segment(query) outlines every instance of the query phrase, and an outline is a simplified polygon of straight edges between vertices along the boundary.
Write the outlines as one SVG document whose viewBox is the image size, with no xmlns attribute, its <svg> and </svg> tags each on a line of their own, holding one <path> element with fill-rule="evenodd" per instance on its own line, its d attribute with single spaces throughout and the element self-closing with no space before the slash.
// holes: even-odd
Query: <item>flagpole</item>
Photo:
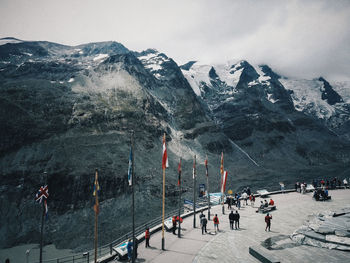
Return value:
<svg viewBox="0 0 350 263">
<path fill-rule="evenodd" d="M 224 180 L 223 182 L 224 178 L 224 166 L 223 153 L 222 151 L 221 162 L 221 185 L 222 201 L 222 214 L 225 214 L 224 201 L 224 195 L 223 188 Z"/>
<path fill-rule="evenodd" d="M 208 158 L 206 155 L 206 168 L 207 184 L 207 193 L 208 197 L 207 195 L 208 201 L 208 220 L 210 220 L 210 198 L 209 185 L 209 181 L 208 177 L 209 179 L 208 170 Z"/>
<path fill-rule="evenodd" d="M 132 157 L 132 222 L 133 240 L 133 248 L 132 263 L 134 263 L 136 258 L 136 249 L 135 249 L 137 245 L 136 246 L 135 231 L 135 218 L 134 207 L 135 209 L 134 202 L 134 183 L 135 185 L 134 176 L 134 137 L 134 131 L 132 131 L 131 139 Z"/>
<path fill-rule="evenodd" d="M 196 189 L 196 167 L 195 169 L 196 161 L 196 155 L 194 155 L 194 159 L 193 172 L 193 209 L 194 213 L 193 222 L 193 227 L 196 228 L 196 204 L 195 206 L 196 202 L 196 193 L 195 195 Z"/>
<path fill-rule="evenodd" d="M 43 205 L 42 206 L 43 210 L 41 222 L 41 230 L 40 247 L 40 257 L 39 262 L 42 263 L 42 259 L 43 245 L 43 239 L 44 223 L 45 209 L 45 205 L 44 198 L 43 196 L 42 201 L 41 199 Z M 44 171 L 45 183 L 44 185 L 46 185 L 47 181 L 47 173 L 45 172 Z"/>
<path fill-rule="evenodd" d="M 163 166 L 163 185 L 162 208 L 162 250 L 165 250 L 165 246 L 164 233 L 164 223 L 165 207 L 165 169 L 167 168 Z M 165 132 L 163 138 L 163 143 L 165 143 L 166 136 Z"/>
<path fill-rule="evenodd" d="M 179 211 L 178 215 L 179 221 L 178 236 L 180 239 L 181 235 L 181 193 L 182 195 L 181 188 L 181 176 L 179 176 Z M 181 159 L 183 158 L 180 158 L 180 167 L 179 165 L 180 169 L 181 169 Z M 181 174 L 181 170 L 179 172 L 179 174 Z"/>
<path fill-rule="evenodd" d="M 98 190 L 96 185 L 95 201 L 95 207 L 96 205 L 95 212 L 95 225 L 94 232 L 95 236 L 94 245 L 95 250 L 94 255 L 95 257 L 94 262 L 97 263 L 97 253 L 98 235 L 98 206 L 97 208 L 98 200 Z M 98 169 L 96 169 L 95 172 L 95 181 L 97 176 L 98 178 Z"/>
</svg>

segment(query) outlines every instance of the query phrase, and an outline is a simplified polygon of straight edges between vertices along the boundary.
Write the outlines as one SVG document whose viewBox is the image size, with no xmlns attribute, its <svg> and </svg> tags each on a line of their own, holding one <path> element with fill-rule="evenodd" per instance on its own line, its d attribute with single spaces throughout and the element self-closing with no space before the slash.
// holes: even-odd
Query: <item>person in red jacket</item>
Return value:
<svg viewBox="0 0 350 263">
<path fill-rule="evenodd" d="M 267 215 L 265 217 L 266 226 L 265 231 L 267 231 L 267 228 L 269 232 L 270 230 L 271 224 L 272 216 L 268 215 L 270 214 L 268 212 Z"/>
<path fill-rule="evenodd" d="M 215 230 L 219 231 L 219 220 L 217 215 L 216 213 L 213 219 L 215 232 L 217 231 Z"/>
<path fill-rule="evenodd" d="M 146 243 L 145 247 L 148 248 L 146 247 L 150 247 L 149 242 L 150 238 L 150 234 L 149 229 L 147 226 L 145 233 L 145 239 Z"/>
<path fill-rule="evenodd" d="M 270 206 L 274 206 L 274 201 L 271 199 L 270 198 L 269 204 Z"/>
</svg>

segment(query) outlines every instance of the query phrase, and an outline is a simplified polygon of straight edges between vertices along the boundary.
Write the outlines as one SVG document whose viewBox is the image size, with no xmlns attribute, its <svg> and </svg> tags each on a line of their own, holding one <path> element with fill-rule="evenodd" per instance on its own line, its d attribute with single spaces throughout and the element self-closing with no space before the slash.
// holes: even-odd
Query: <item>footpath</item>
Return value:
<svg viewBox="0 0 350 263">
<path fill-rule="evenodd" d="M 290 235 L 306 221 L 310 215 L 326 211 L 333 211 L 350 206 L 350 189 L 330 191 L 333 200 L 325 202 L 317 202 L 313 200 L 311 193 L 303 194 L 293 192 L 284 194 L 272 195 L 267 198 L 256 198 L 255 206 L 259 205 L 261 200 L 272 198 L 275 202 L 277 209 L 271 213 L 272 217 L 271 231 L 266 233 L 264 220 L 265 214 L 256 213 L 257 207 L 253 208 L 248 201 L 249 206 L 242 206 L 240 210 L 240 230 L 230 230 L 228 217 L 229 211 L 225 204 L 225 215 L 222 215 L 222 209 L 220 205 L 211 208 L 211 220 L 214 214 L 218 214 L 220 222 L 220 231 L 215 233 L 212 219 L 207 225 L 208 234 L 202 235 L 199 223 L 199 214 L 196 215 L 196 228 L 193 228 L 193 216 L 186 218 L 182 224 L 182 237 L 180 238 L 170 232 L 165 232 L 165 251 L 161 250 L 161 231 L 154 233 L 151 237 L 150 242 L 151 248 L 145 248 L 145 242 L 141 242 L 138 247 L 138 256 L 136 262 L 214 262 L 261 262 L 249 253 L 249 248 L 266 253 L 278 262 L 350 262 L 350 252 L 341 251 L 296 244 L 290 239 Z M 233 207 L 234 212 L 237 207 Z M 203 213 L 207 216 L 207 211 Z"/>
</svg>

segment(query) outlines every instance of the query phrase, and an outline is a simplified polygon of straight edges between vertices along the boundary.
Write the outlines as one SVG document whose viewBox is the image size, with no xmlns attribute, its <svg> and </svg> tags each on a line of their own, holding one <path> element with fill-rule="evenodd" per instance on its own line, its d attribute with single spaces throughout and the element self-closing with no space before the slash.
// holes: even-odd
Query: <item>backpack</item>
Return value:
<svg viewBox="0 0 350 263">
<path fill-rule="evenodd" d="M 218 222 L 218 218 L 216 217 L 214 217 L 214 223 L 217 224 Z"/>
</svg>

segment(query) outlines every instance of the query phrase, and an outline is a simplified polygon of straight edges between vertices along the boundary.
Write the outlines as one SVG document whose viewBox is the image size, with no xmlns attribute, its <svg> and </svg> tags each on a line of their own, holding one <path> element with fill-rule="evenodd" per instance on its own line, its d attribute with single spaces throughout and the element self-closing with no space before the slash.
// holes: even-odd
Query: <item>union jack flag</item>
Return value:
<svg viewBox="0 0 350 263">
<path fill-rule="evenodd" d="M 36 195 L 36 196 L 35 200 L 40 203 L 41 203 L 43 198 L 46 199 L 47 199 L 49 195 L 48 191 L 48 187 L 46 184 L 45 186 L 41 186 Z"/>
</svg>

